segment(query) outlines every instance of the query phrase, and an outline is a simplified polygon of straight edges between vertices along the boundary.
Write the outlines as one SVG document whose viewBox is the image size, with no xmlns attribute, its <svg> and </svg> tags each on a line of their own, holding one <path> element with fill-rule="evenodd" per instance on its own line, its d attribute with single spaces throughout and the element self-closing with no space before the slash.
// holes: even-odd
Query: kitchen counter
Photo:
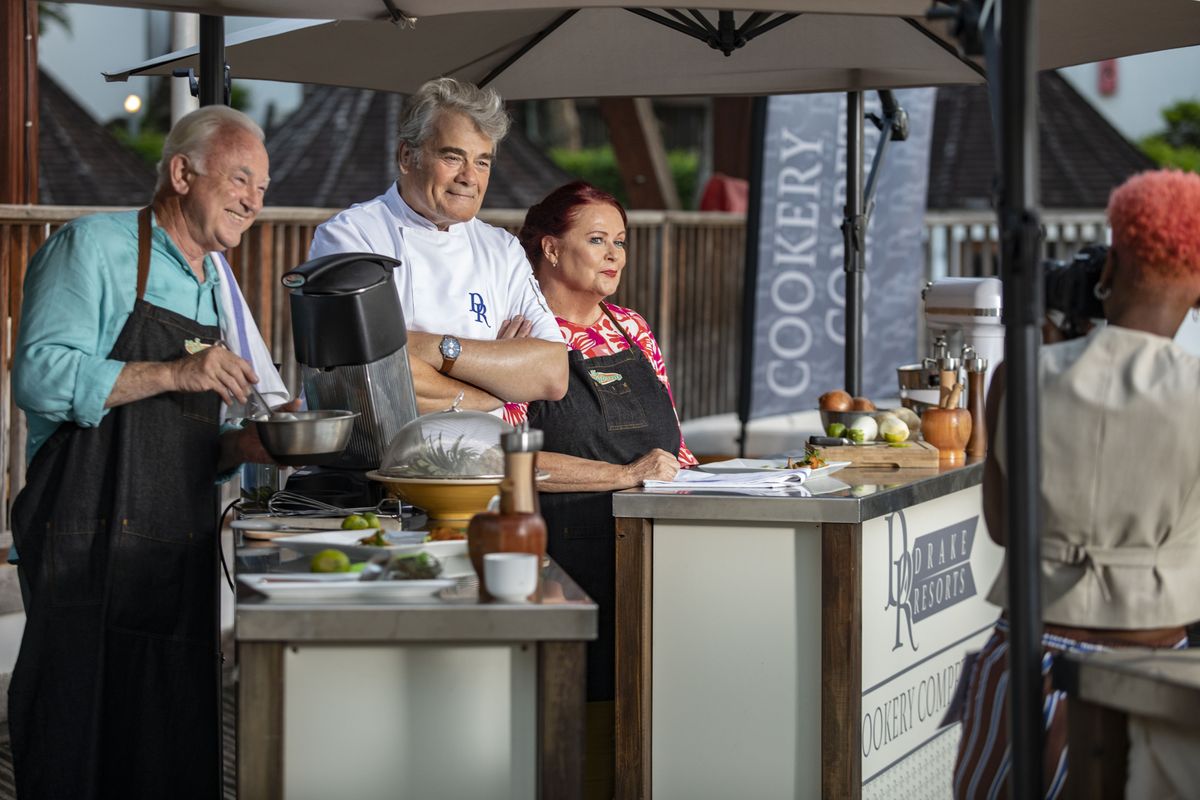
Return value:
<svg viewBox="0 0 1200 800">
<path fill-rule="evenodd" d="M 892 470 L 846 468 L 827 477 L 818 478 L 782 496 L 741 494 L 735 491 L 663 490 L 631 489 L 614 495 L 614 514 L 618 517 L 647 517 L 698 520 L 720 517 L 765 522 L 829 522 L 858 523 L 979 485 L 982 481 L 983 462 L 979 460 L 957 468 Z"/>
<path fill-rule="evenodd" d="M 813 797 L 862 798 L 940 798 L 947 795 L 960 726 L 940 724 L 958 681 L 964 656 L 985 642 L 1000 610 L 985 601 L 1004 554 L 989 538 L 982 515 L 982 462 L 927 470 L 845 469 L 782 495 L 690 490 L 627 490 L 613 496 L 617 527 L 617 796 L 623 798 Z"/>
<path fill-rule="evenodd" d="M 576 798 L 583 783 L 584 647 L 597 631 L 597 605 L 551 560 L 542 571 L 543 600 L 522 604 L 480 601 L 474 575 L 433 597 L 404 603 L 288 602 L 269 600 L 239 584 L 235 631 L 239 662 L 238 769 L 239 796 L 264 799 L 352 796 L 357 800 L 400 797 Z"/>
</svg>

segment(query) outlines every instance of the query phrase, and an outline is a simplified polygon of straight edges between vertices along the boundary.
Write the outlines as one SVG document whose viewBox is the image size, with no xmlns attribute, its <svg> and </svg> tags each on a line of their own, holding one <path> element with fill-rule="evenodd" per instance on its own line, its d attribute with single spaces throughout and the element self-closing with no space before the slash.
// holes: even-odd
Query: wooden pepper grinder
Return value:
<svg viewBox="0 0 1200 800">
<path fill-rule="evenodd" d="M 497 552 L 520 552 L 536 554 L 541 561 L 545 558 L 547 539 L 546 523 L 540 513 L 535 481 L 536 453 L 542 448 L 543 436 L 542 431 L 526 427 L 501 435 L 500 440 L 505 456 L 505 476 L 501 482 L 499 511 L 475 514 L 468 527 L 468 549 L 471 561 L 480 580 L 480 598 L 492 599 L 485 586 L 483 562 L 485 554 Z M 541 599 L 541 581 L 539 576 L 538 587 L 533 597 L 535 602 Z"/>
<path fill-rule="evenodd" d="M 948 407 L 947 402 L 952 390 L 959 382 L 959 360 L 949 355 L 942 355 L 936 360 L 939 371 L 939 407 Z"/>
<path fill-rule="evenodd" d="M 968 389 L 968 398 L 967 405 L 972 421 L 971 434 L 966 447 L 966 456 L 974 458 L 981 458 L 987 454 L 987 433 L 985 419 L 985 382 L 987 371 L 987 361 L 972 353 L 969 359 L 964 352 L 964 362 L 967 373 Z"/>
</svg>

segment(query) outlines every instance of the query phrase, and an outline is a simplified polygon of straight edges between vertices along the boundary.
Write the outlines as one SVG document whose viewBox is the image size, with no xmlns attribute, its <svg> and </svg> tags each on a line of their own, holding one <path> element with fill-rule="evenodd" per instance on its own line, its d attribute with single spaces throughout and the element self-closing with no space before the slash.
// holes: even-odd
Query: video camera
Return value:
<svg viewBox="0 0 1200 800">
<path fill-rule="evenodd" d="M 1062 320 L 1055 323 L 1065 338 L 1075 338 L 1086 334 L 1091 327 L 1091 320 L 1105 318 L 1104 306 L 1094 293 L 1108 255 L 1108 247 L 1104 245 L 1089 245 L 1080 250 L 1070 261 L 1047 259 L 1043 261 L 1046 312 L 1058 312 Z"/>
</svg>

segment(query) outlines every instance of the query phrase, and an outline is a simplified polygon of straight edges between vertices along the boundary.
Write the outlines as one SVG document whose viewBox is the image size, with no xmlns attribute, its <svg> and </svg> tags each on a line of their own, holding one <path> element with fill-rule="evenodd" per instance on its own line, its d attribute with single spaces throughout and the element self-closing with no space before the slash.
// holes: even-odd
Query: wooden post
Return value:
<svg viewBox="0 0 1200 800">
<path fill-rule="evenodd" d="M 631 208 L 679 210 L 680 204 L 667 160 L 665 149 L 650 101 L 646 98 L 603 98 L 598 101 L 601 112 L 605 120 Z"/>
<path fill-rule="evenodd" d="M 721 173 L 727 176 L 749 180 L 750 176 L 752 144 L 750 140 L 751 132 L 752 97 L 717 97 L 712 100 L 712 167 L 714 173 Z"/>
<path fill-rule="evenodd" d="M 0 7 L 0 62 L 3 73 L 0 77 L 0 102 L 3 108 L 3 123 L 0 127 L 0 203 L 19 204 L 37 203 L 38 124 L 37 59 L 37 6 L 35 0 L 6 0 Z"/>
</svg>

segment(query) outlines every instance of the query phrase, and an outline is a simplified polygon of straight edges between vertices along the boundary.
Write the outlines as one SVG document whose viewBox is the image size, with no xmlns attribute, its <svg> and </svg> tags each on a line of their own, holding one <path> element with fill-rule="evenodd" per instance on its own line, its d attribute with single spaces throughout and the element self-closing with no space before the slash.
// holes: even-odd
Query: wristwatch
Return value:
<svg viewBox="0 0 1200 800">
<path fill-rule="evenodd" d="M 443 358 L 443 362 L 438 372 L 448 376 L 454 364 L 461 354 L 462 348 L 461 342 L 455 337 L 451 335 L 444 335 L 439 345 L 439 350 Z"/>
</svg>

